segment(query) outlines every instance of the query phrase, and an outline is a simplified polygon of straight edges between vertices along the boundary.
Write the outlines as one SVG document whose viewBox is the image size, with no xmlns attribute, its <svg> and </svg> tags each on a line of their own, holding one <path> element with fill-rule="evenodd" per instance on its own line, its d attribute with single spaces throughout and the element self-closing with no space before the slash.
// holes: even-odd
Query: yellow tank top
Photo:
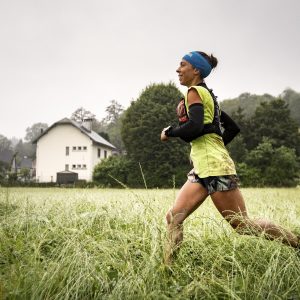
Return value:
<svg viewBox="0 0 300 300">
<path fill-rule="evenodd" d="M 231 175 L 236 174 L 235 166 L 234 163 L 225 147 L 222 138 L 218 135 L 213 133 L 211 134 L 206 134 L 196 139 L 191 142 L 191 151 L 190 156 L 194 166 L 195 173 L 201 178 L 212 176 L 216 176 Z M 212 123 L 214 116 L 214 102 L 208 90 L 201 86 L 193 86 L 188 89 L 192 88 L 196 89 L 202 101 L 204 109 L 204 124 Z M 188 112 L 189 110 L 187 100 L 187 93 L 185 99 L 185 104 Z"/>
</svg>

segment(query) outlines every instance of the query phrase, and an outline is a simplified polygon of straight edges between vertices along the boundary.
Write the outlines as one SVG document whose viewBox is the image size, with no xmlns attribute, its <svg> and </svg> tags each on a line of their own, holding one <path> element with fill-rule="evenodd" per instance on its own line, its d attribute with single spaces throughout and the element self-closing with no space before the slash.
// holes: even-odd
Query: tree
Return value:
<svg viewBox="0 0 300 300">
<path fill-rule="evenodd" d="M 90 119 L 94 120 L 95 119 L 95 115 L 91 113 L 91 112 L 87 110 L 82 107 L 80 107 L 73 112 L 71 116 L 71 120 L 72 120 L 80 124 L 86 119 Z"/>
<path fill-rule="evenodd" d="M 245 133 L 247 129 L 248 125 L 247 120 L 247 118 L 244 110 L 240 105 L 235 111 L 231 113 L 231 116 L 233 119 L 237 124 L 240 128 L 242 133 Z"/>
<path fill-rule="evenodd" d="M 238 165 L 238 171 L 241 178 L 242 184 L 256 186 L 297 186 L 298 166 L 297 157 L 295 153 L 295 149 L 293 149 L 283 146 L 278 147 L 272 139 L 265 138 L 257 147 L 250 151 L 244 163 Z"/>
<path fill-rule="evenodd" d="M 0 160 L 0 181 L 4 179 L 9 168 L 9 164 Z"/>
<path fill-rule="evenodd" d="M 0 134 L 0 172 L 1 176 L 0 177 L 4 177 L 6 173 L 10 166 L 13 155 L 13 151 L 11 143 L 11 141 L 5 137 L 6 136 Z"/>
<path fill-rule="evenodd" d="M 186 180 L 185 174 L 190 168 L 188 156 L 189 150 L 189 145 L 177 139 L 171 139 L 165 143 L 160 142 L 160 134 L 162 129 L 171 124 L 177 123 L 176 108 L 178 101 L 183 96 L 173 83 L 167 84 L 153 84 L 146 87 L 137 100 L 131 103 L 131 106 L 126 110 L 122 125 L 121 135 L 127 152 L 128 158 L 136 164 L 140 163 L 142 167 L 148 186 L 149 187 L 172 186 L 173 175 L 177 175 L 176 179 L 178 184 L 182 184 Z M 131 178 L 141 177 L 140 171 L 137 173 L 131 174 Z"/>
<path fill-rule="evenodd" d="M 21 178 L 21 179 L 25 181 L 25 182 L 29 180 L 30 176 L 30 169 L 26 168 L 22 168 L 20 171 L 19 175 Z"/>
<path fill-rule="evenodd" d="M 109 133 L 107 133 L 103 131 L 97 133 L 99 134 L 99 135 L 109 142 L 110 142 L 110 138 L 108 134 Z"/>
<path fill-rule="evenodd" d="M 124 153 L 124 147 L 125 149 L 121 134 L 122 122 L 122 121 L 124 117 L 124 113 L 123 112 L 120 116 L 111 123 L 107 125 L 106 130 L 106 131 L 109 136 L 110 142 L 118 149 L 120 153 Z"/>
<path fill-rule="evenodd" d="M 238 109 L 240 106 L 243 110 L 247 119 L 253 116 L 257 107 L 263 102 L 268 102 L 276 100 L 278 98 L 268 94 L 258 95 L 252 95 L 248 93 L 242 93 L 239 97 L 232 99 L 223 100 L 220 105 L 223 110 L 230 115 Z M 297 122 L 298 126 L 300 126 L 300 94 L 289 88 L 283 91 L 279 96 L 288 106 L 290 110 L 292 119 Z"/>
<path fill-rule="evenodd" d="M 245 144 L 244 138 L 242 134 L 240 134 L 237 136 L 226 146 L 229 152 L 231 157 L 234 161 L 235 162 L 243 162 L 245 159 L 248 153 L 248 151 L 246 147 L 246 142 Z"/>
<path fill-rule="evenodd" d="M 5 137 L 6 136 L 0 134 L 0 152 L 3 152 L 5 150 L 11 150 L 11 141 Z"/>
<path fill-rule="evenodd" d="M 106 128 L 102 121 L 98 121 L 95 117 L 93 120 L 92 118 L 92 130 L 98 133 L 102 132 L 100 133 L 106 132 Z"/>
<path fill-rule="evenodd" d="M 106 123 L 109 124 L 115 123 L 117 121 L 124 110 L 123 106 L 120 104 L 115 100 L 111 100 L 110 103 L 110 105 L 106 108 L 106 112 L 107 114 L 104 120 L 105 120 Z"/>
<path fill-rule="evenodd" d="M 17 153 L 18 159 L 19 162 L 24 156 L 26 156 L 33 159 L 36 155 L 36 144 L 32 144 L 31 142 L 23 142 L 21 138 L 14 148 L 14 152 Z"/>
<path fill-rule="evenodd" d="M 117 148 L 120 153 L 123 153 L 124 147 L 124 146 L 121 135 L 122 119 L 124 115 L 124 109 L 121 104 L 119 104 L 116 100 L 112 100 L 109 106 L 105 110 L 107 115 L 99 122 L 98 123 L 94 130 L 98 132 L 105 138 L 103 134 L 104 133 L 108 135 L 109 137 L 109 141 Z"/>
<path fill-rule="evenodd" d="M 280 96 L 280 98 L 284 100 L 288 105 L 291 112 L 291 116 L 297 123 L 299 127 L 300 125 L 300 94 L 289 88 L 287 89 L 285 89 Z"/>
<path fill-rule="evenodd" d="M 254 115 L 250 120 L 248 124 L 249 130 L 247 138 L 245 141 L 247 144 L 247 148 L 250 150 L 258 146 L 262 142 L 263 138 L 267 138 L 272 139 L 274 144 L 276 147 L 285 146 L 291 148 L 297 149 L 297 153 L 300 154 L 300 136 L 298 130 L 298 126 L 296 122 L 291 118 L 290 113 L 288 106 L 284 101 L 280 99 L 275 100 L 261 103 L 257 108 Z"/>
<path fill-rule="evenodd" d="M 48 128 L 48 125 L 45 123 L 36 123 L 31 126 L 32 127 L 27 127 L 26 132 L 25 141 L 30 142 L 34 141 L 36 138 L 40 136 L 42 132 Z"/>
</svg>

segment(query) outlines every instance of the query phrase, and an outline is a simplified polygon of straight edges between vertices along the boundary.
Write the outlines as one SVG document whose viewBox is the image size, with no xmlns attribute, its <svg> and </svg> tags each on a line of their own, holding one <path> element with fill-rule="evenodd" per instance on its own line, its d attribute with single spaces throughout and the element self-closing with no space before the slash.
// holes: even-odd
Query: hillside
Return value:
<svg viewBox="0 0 300 300">
<path fill-rule="evenodd" d="M 257 106 L 262 102 L 266 102 L 271 101 L 277 98 L 283 99 L 288 105 L 291 112 L 291 116 L 298 124 L 300 127 L 300 93 L 296 92 L 291 89 L 286 89 L 277 97 L 267 94 L 262 95 L 258 95 L 247 93 L 242 93 L 239 97 L 232 99 L 228 99 L 220 102 L 221 109 L 230 114 L 231 114 L 235 111 L 240 107 L 242 108 L 244 113 L 246 117 L 250 117 L 255 111 Z"/>
</svg>

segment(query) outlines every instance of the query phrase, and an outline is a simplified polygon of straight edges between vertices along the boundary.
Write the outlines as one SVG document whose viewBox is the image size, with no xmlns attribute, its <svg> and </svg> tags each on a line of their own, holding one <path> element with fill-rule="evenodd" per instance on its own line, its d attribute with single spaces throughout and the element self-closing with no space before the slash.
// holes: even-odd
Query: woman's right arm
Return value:
<svg viewBox="0 0 300 300">
<path fill-rule="evenodd" d="M 189 107 L 188 121 L 178 126 L 174 127 L 170 126 L 164 132 L 167 137 L 179 137 L 185 140 L 185 139 L 198 136 L 200 135 L 203 129 L 204 111 L 202 101 L 196 89 L 193 88 L 189 90 L 187 98 Z"/>
</svg>

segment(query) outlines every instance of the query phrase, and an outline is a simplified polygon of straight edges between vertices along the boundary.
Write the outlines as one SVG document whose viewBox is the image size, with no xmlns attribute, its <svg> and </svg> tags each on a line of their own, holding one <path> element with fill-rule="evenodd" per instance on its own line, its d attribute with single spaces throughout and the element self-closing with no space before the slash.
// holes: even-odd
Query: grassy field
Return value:
<svg viewBox="0 0 300 300">
<path fill-rule="evenodd" d="M 250 299 L 300 299 L 300 258 L 293 249 L 278 242 L 267 241 L 261 237 L 239 236 L 226 224 L 208 199 L 185 223 L 185 239 L 177 258 L 172 267 L 165 266 L 162 258 L 166 236 L 165 213 L 174 201 L 177 190 L 144 190 L 58 189 L 0 188 L 0 299 Z M 252 217 L 265 217 L 292 230 L 300 231 L 300 189 L 242 189 L 249 212 Z"/>
</svg>

